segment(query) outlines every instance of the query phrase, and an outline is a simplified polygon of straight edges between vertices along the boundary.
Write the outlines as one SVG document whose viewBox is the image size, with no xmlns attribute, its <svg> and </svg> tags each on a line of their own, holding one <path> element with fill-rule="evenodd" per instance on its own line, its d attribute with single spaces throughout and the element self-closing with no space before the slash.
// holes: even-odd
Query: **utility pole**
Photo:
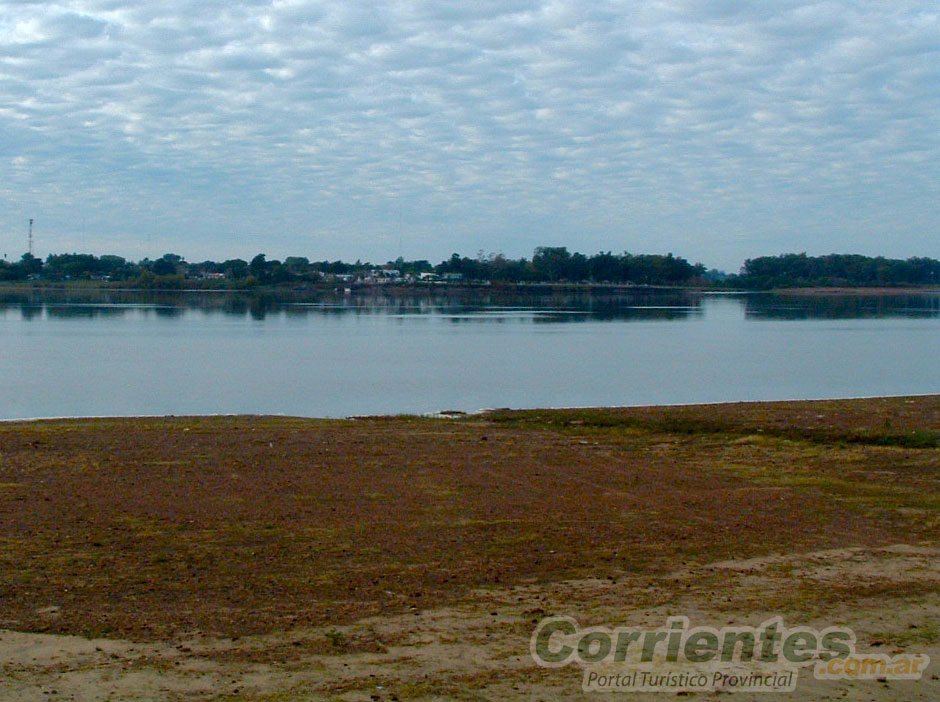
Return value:
<svg viewBox="0 0 940 702">
<path fill-rule="evenodd" d="M 28 249 L 28 252 L 31 258 L 33 254 L 33 224 L 34 220 L 30 217 L 29 222 Z"/>
</svg>

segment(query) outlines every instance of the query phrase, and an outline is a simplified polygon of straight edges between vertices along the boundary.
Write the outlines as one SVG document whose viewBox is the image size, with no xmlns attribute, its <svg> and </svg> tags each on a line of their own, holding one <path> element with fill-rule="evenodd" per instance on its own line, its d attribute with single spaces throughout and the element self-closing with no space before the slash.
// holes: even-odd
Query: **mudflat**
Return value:
<svg viewBox="0 0 940 702">
<path fill-rule="evenodd" d="M 796 626 L 853 626 L 861 649 L 933 653 L 931 668 L 920 681 L 818 681 L 804 673 L 794 699 L 938 699 L 940 689 L 940 396 L 850 400 L 637 408 L 501 411 L 454 419 L 395 417 L 325 420 L 275 417 L 194 417 L 58 420 L 0 423 L 0 699 L 224 699 L 291 700 L 572 699 L 582 695 L 580 670 L 539 668 L 529 654 L 529 638 L 542 616 L 569 615 L 588 625 L 662 626 L 667 616 L 681 614 L 704 626 L 760 622 L 777 613 Z"/>
</svg>

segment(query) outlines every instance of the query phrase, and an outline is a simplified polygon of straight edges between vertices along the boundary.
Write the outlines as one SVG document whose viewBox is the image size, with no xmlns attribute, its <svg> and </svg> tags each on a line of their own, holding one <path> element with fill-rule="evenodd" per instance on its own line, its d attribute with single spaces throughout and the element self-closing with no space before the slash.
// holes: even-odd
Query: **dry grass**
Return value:
<svg viewBox="0 0 940 702">
<path fill-rule="evenodd" d="M 703 407 L 507 412 L 456 421 L 404 417 L 338 421 L 253 417 L 44 421 L 0 425 L 0 628 L 159 640 L 198 630 L 224 636 L 346 624 L 369 615 L 422 610 L 466 597 L 473 589 L 592 576 L 660 575 L 682 564 L 840 546 L 937 540 L 940 450 L 930 440 L 940 428 L 940 397 L 828 402 L 738 404 Z M 319 645 L 369 651 L 370 642 L 336 639 Z"/>
</svg>

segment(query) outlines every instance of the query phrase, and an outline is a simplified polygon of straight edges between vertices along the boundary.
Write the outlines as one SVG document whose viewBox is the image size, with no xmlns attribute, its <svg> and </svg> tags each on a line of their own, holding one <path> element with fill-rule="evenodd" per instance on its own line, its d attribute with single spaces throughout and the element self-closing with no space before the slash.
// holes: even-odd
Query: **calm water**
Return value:
<svg viewBox="0 0 940 702">
<path fill-rule="evenodd" d="M 503 407 L 623 405 L 940 393 L 940 295 L 799 298 L 758 295 L 643 294 L 612 296 L 501 297 L 497 295 L 391 298 L 380 296 L 306 297 L 299 292 L 286 299 L 209 294 L 137 295 L 112 291 L 83 294 L 0 293 L 0 418 L 60 416 L 267 413 L 313 416 L 425 412 Z"/>
</svg>

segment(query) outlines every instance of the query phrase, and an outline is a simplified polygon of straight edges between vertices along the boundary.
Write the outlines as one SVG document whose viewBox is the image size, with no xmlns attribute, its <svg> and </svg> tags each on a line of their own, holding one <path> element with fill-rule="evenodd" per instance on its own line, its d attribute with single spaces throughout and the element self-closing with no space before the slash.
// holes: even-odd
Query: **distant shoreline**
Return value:
<svg viewBox="0 0 940 702">
<path fill-rule="evenodd" d="M 929 294 L 940 293 L 940 286 L 918 286 L 916 287 L 835 287 L 831 288 L 821 287 L 795 288 L 783 288 L 766 291 L 778 294 L 805 296 L 842 295 L 895 295 L 918 294 Z"/>
<path fill-rule="evenodd" d="M 657 291 L 744 294 L 775 294 L 797 296 L 854 295 L 896 295 L 940 293 L 940 286 L 932 285 L 901 287 L 872 287 L 858 286 L 777 288 L 762 290 L 728 287 L 599 283 L 555 283 L 543 282 L 533 283 L 471 282 L 449 283 L 442 282 L 401 284 L 357 283 L 350 285 L 338 285 L 334 283 L 318 283 L 216 287 L 185 286 L 181 287 L 136 287 L 88 281 L 67 281 L 63 282 L 0 282 L 0 291 L 31 292 L 73 292 L 90 291 L 184 293 L 295 293 L 299 292 L 322 293 L 347 292 L 351 294 L 367 291 L 413 292 L 482 291 L 532 293 L 570 292 L 599 293 Z"/>
<path fill-rule="evenodd" d="M 416 419 L 473 420 L 509 414 L 554 413 L 580 413 L 655 412 L 670 411 L 689 412 L 714 410 L 718 412 L 740 410 L 774 407 L 781 408 L 817 404 L 853 405 L 867 411 L 884 402 L 940 400 L 940 393 L 929 392 L 916 394 L 794 398 L 759 400 L 722 400 L 707 402 L 625 405 L 566 405 L 539 407 L 496 407 L 465 411 L 461 410 L 441 410 L 418 413 L 390 414 L 369 414 L 338 416 L 259 413 L 235 413 L 227 412 L 196 414 L 63 415 L 11 418 L 0 418 L 0 427 L 41 423 L 148 421 L 165 420 L 179 421 L 192 420 L 289 420 L 319 422 L 338 422 L 392 420 L 408 418 Z"/>
</svg>

